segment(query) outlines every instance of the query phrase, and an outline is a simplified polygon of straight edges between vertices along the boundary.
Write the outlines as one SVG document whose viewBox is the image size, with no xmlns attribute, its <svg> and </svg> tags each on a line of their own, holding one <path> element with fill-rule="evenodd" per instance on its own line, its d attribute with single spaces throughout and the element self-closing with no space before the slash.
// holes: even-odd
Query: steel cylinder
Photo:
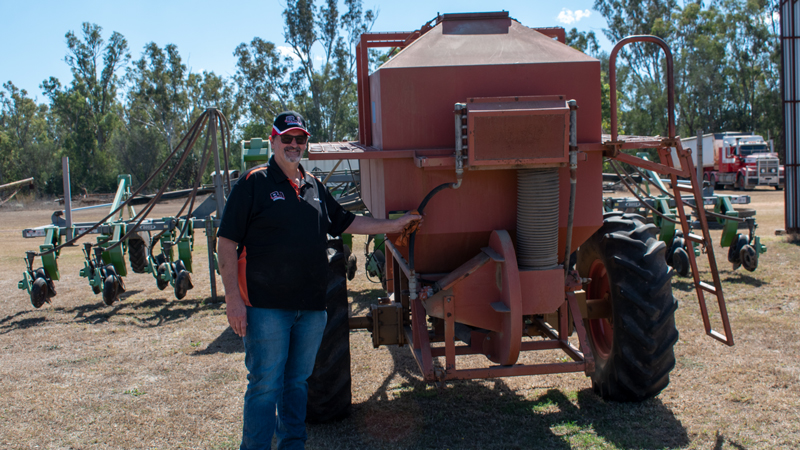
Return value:
<svg viewBox="0 0 800 450">
<path fill-rule="evenodd" d="M 557 168 L 542 168 L 540 169 L 517 169 L 518 188 L 517 205 L 517 262 L 520 270 L 536 270 L 556 268 L 559 254 L 558 243 L 559 213 L 559 176 Z"/>
</svg>

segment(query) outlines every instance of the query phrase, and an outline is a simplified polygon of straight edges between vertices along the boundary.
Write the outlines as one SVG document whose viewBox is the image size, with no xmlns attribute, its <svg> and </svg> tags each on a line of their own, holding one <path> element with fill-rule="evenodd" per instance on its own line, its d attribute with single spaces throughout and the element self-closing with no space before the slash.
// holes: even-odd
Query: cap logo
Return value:
<svg viewBox="0 0 800 450">
<path fill-rule="evenodd" d="M 285 117 L 285 121 L 287 125 L 291 125 L 302 126 L 302 124 L 300 120 L 299 119 L 292 115 L 288 115 Z"/>
<path fill-rule="evenodd" d="M 281 200 L 285 200 L 285 198 L 283 192 L 279 191 L 273 191 L 270 195 L 270 196 L 273 201 Z"/>
</svg>

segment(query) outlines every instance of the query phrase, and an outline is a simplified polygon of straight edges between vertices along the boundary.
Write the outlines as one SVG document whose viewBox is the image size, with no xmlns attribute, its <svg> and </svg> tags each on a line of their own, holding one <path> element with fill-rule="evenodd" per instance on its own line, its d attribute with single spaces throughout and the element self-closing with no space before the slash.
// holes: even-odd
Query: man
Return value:
<svg viewBox="0 0 800 450">
<path fill-rule="evenodd" d="M 234 332 L 243 338 L 249 381 L 244 401 L 242 449 L 270 448 L 273 434 L 277 435 L 279 449 L 302 449 L 306 439 L 305 420 L 307 397 L 307 379 L 311 374 L 327 319 L 325 299 L 328 280 L 327 251 L 327 234 L 338 236 L 344 232 L 358 234 L 398 233 L 422 217 L 409 214 L 394 220 L 382 220 L 355 215 L 343 209 L 333 198 L 322 183 L 302 168 L 300 160 L 306 148 L 309 134 L 303 116 L 291 110 L 280 114 L 274 120 L 271 140 L 273 155 L 268 163 L 247 171 L 234 186 L 227 201 L 218 234 L 218 258 L 226 294 L 227 318 Z"/>
</svg>

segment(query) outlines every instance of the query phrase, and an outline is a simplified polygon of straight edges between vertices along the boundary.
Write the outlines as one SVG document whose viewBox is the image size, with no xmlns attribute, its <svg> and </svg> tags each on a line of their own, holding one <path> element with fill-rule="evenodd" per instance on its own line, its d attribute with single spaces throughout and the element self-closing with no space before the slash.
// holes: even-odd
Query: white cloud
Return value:
<svg viewBox="0 0 800 450">
<path fill-rule="evenodd" d="M 575 10 L 575 11 L 565 8 L 564 7 L 558 15 L 556 19 L 560 22 L 568 25 L 581 20 L 581 19 L 590 17 L 591 13 L 590 9 L 580 10 Z"/>
<path fill-rule="evenodd" d="M 299 59 L 290 46 L 278 46 L 277 49 L 278 53 L 283 57 L 290 57 L 295 60 L 299 60 Z"/>
</svg>

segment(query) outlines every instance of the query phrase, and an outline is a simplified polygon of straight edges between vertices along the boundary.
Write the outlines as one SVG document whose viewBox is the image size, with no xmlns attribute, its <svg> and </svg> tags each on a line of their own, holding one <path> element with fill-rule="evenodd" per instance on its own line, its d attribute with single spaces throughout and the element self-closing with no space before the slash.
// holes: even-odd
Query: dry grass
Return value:
<svg viewBox="0 0 800 450">
<path fill-rule="evenodd" d="M 716 249 L 737 344 L 731 349 L 704 336 L 695 295 L 686 279 L 674 279 L 674 291 L 681 304 L 677 317 L 681 338 L 675 349 L 678 361 L 670 385 L 658 398 L 639 404 L 605 403 L 591 392 L 589 380 L 580 374 L 512 378 L 451 383 L 443 391 L 421 381 L 417 366 L 407 348 L 372 348 L 369 332 L 352 332 L 353 415 L 339 423 L 309 426 L 308 449 L 504 449 L 667 448 L 762 449 L 800 447 L 800 334 L 795 319 L 800 303 L 796 293 L 800 274 L 800 248 L 785 237 L 774 237 L 774 229 L 783 227 L 783 194 L 767 190 L 751 192 L 763 241 L 769 248 L 756 272 L 730 271 L 723 251 Z M 246 382 L 241 343 L 227 327 L 223 304 L 211 301 L 203 231 L 196 232 L 194 289 L 184 300 L 176 301 L 169 290 L 159 291 L 149 274 L 127 277 L 128 291 L 115 307 L 106 307 L 77 274 L 83 258 L 79 249 L 66 249 L 59 260 L 62 277 L 53 304 L 36 311 L 16 285 L 22 274 L 24 251 L 38 247 L 38 240 L 22 240 L 20 229 L 49 222 L 50 208 L 0 208 L 0 289 L 8 293 L 0 303 L 0 448 L 22 449 L 37 448 L 67 449 L 170 448 L 237 449 Z M 350 286 L 354 311 L 364 308 L 380 292 L 364 278 L 363 268 Z M 156 215 L 167 215 L 178 208 L 167 203 Z M 362 241 L 354 249 L 363 265 Z"/>
</svg>

